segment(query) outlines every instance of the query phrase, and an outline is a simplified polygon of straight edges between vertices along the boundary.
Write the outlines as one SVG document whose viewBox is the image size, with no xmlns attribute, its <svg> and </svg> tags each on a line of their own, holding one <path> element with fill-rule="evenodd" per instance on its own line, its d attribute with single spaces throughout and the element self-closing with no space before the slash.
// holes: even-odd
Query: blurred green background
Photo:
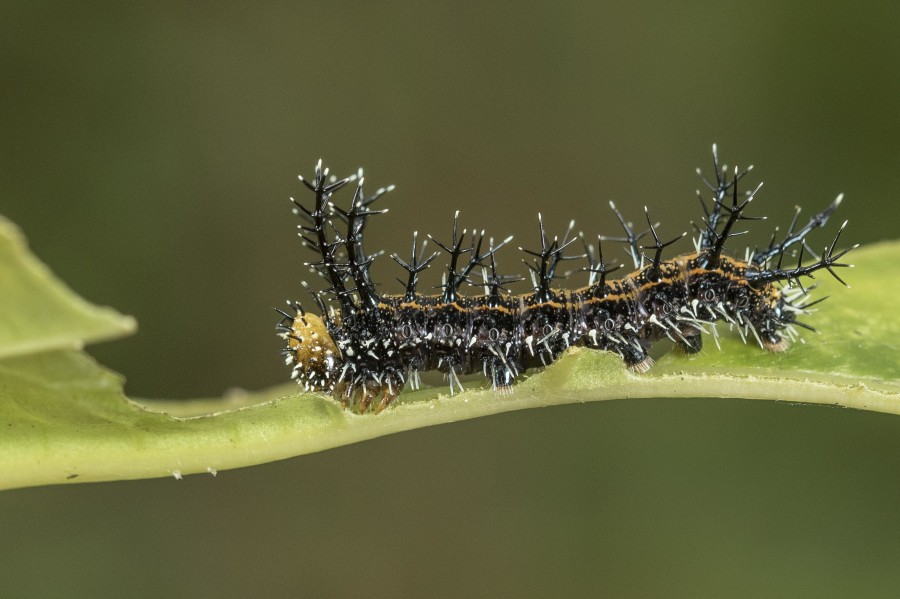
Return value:
<svg viewBox="0 0 900 599">
<path fill-rule="evenodd" d="M 23 227 L 36 253 L 86 298 L 137 316 L 142 330 L 135 337 L 90 349 L 104 364 L 127 375 L 130 396 L 175 398 L 219 395 L 230 387 L 259 388 L 286 381 L 271 308 L 303 295 L 298 282 L 306 276 L 287 198 L 303 192 L 294 175 L 309 174 L 320 155 L 341 175 L 365 165 L 370 189 L 392 182 L 399 188 L 382 202 L 392 211 L 372 223 L 368 247 L 406 252 L 413 229 L 447 236 L 453 210 L 462 210 L 462 222 L 533 247 L 539 209 L 553 231 L 575 216 L 585 233 L 616 233 L 606 203 L 612 199 L 634 220 L 647 204 L 668 237 L 697 219 L 695 166 L 709 168 L 711 143 L 718 142 L 725 162 L 757 165 L 754 178 L 766 180 L 754 210 L 771 216 L 748 241 L 760 242 L 801 203 L 809 213 L 845 191 L 846 244 L 896 238 L 900 118 L 900 10 L 894 3 L 792 3 L 763 10 L 737 1 L 684 4 L 534 3 L 81 3 L 28 1 L 0 4 L 0 211 Z M 739 400 L 646 400 L 531 410 L 402 434 L 269 465 L 203 477 L 19 490 L 0 494 L 0 595 L 12 597 L 366 596 L 855 597 L 897 596 L 900 576 L 900 419 L 882 414 Z M 384 258 L 375 270 L 389 291 L 399 270 Z M 512 248 L 501 256 L 507 271 L 524 271 Z M 852 290 L 830 301 L 853 301 Z"/>
</svg>

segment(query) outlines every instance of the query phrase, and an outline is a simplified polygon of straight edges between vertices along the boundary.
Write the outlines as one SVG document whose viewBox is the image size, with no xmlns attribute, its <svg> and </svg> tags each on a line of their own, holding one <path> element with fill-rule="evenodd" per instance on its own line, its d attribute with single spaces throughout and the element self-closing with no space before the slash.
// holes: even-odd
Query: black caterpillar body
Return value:
<svg viewBox="0 0 900 599">
<path fill-rule="evenodd" d="M 309 263 L 326 279 L 329 288 L 312 294 L 321 316 L 304 311 L 299 302 L 291 302 L 277 328 L 287 345 L 283 351 L 294 378 L 307 389 L 331 394 L 345 406 L 381 412 L 409 382 L 417 387 L 421 371 L 438 370 L 448 375 L 452 392 L 463 389 L 458 376 L 481 371 L 499 393 L 509 392 L 516 378 L 528 369 L 550 365 L 571 345 L 616 352 L 633 371 L 644 372 L 654 363 L 647 352 L 654 341 L 667 338 L 688 353 L 700 352 L 703 333 L 712 333 L 718 344 L 715 322 L 725 321 L 743 337 L 772 352 L 783 351 L 797 336 L 796 326 L 812 328 L 796 319 L 812 305 L 799 279 L 824 269 L 840 280 L 832 269 L 849 265 L 837 262 L 849 250 L 835 251 L 845 221 L 820 257 L 809 249 L 805 239 L 812 230 L 823 226 L 841 201 L 841 196 L 798 229 L 797 214 L 783 238 L 740 259 L 727 255 L 725 245 L 739 221 L 760 219 L 743 214 L 759 188 L 739 194 L 738 183 L 748 171 L 735 170 L 730 178 L 720 165 L 713 146 L 715 181 L 705 182 L 713 197 L 710 205 L 700 198 L 704 213 L 692 253 L 663 260 L 663 250 L 685 234 L 663 243 L 648 215 L 648 230 L 638 235 L 610 203 L 625 235 L 614 240 L 626 243 L 637 270 L 615 280 L 607 276 L 622 266 L 608 267 L 603 258 L 599 239 L 596 252 L 581 238 L 585 251 L 580 255 L 564 255 L 574 241 L 571 224 L 563 240 L 547 238 L 539 215 L 541 245 L 529 266 L 534 284 L 531 293 L 512 295 L 503 286 L 517 278 L 497 275 L 495 256 L 502 243 L 485 242 L 484 232 L 459 233 L 455 217 L 450 243 L 435 242 L 450 257 L 440 295 L 424 295 L 417 292 L 418 276 L 435 260 L 437 253 L 424 257 L 414 234 L 410 261 L 392 256 L 408 273 L 404 295 L 378 294 L 369 274 L 374 257 L 363 250 L 363 233 L 370 217 L 385 212 L 370 208 L 390 187 L 365 196 L 362 175 L 336 180 L 318 163 L 313 181 L 299 178 L 315 196 L 310 206 L 292 199 L 295 213 L 305 219 L 300 228 L 305 244 L 318 252 L 318 260 Z M 571 291 L 552 285 L 561 261 L 587 258 L 588 285 Z M 333 193 L 355 180 L 356 190 L 347 210 L 332 203 Z M 460 292 L 477 267 L 485 294 L 467 296 Z M 790 252 L 798 254 L 796 267 L 782 268 L 783 257 Z M 649 233 L 654 245 L 638 244 Z M 803 265 L 804 252 L 811 254 L 814 261 Z"/>
</svg>

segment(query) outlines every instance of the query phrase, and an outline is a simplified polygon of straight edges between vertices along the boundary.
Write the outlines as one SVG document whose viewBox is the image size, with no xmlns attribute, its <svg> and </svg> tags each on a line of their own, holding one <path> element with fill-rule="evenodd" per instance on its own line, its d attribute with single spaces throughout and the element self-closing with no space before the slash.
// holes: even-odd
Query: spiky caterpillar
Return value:
<svg viewBox="0 0 900 599">
<path fill-rule="evenodd" d="M 299 178 L 315 196 L 311 208 L 293 199 L 295 213 L 304 218 L 300 235 L 320 258 L 310 263 L 329 284 L 325 291 L 310 291 L 322 316 L 307 313 L 298 302 L 290 302 L 277 329 L 288 345 L 283 351 L 294 378 L 308 390 L 330 393 L 345 406 L 381 412 L 409 382 L 416 387 L 421 371 L 438 370 L 448 375 L 452 392 L 463 389 L 458 376 L 482 371 L 498 392 L 507 393 L 522 371 L 551 364 L 571 345 L 616 352 L 633 371 L 646 372 L 654 363 L 648 352 L 653 342 L 667 337 L 688 354 L 702 350 L 702 333 L 712 333 L 718 345 L 716 322 L 723 321 L 770 352 L 784 351 L 797 336 L 796 326 L 812 328 L 796 320 L 812 303 L 802 303 L 809 292 L 799 281 L 823 268 L 843 283 L 833 269 L 849 265 L 837 262 L 850 249 L 835 252 L 845 221 L 821 256 L 816 256 L 804 241 L 811 231 L 824 225 L 841 200 L 841 196 L 797 230 L 798 211 L 783 239 L 740 259 L 727 255 L 725 245 L 739 220 L 760 220 L 743 214 L 759 189 L 739 195 L 738 183 L 748 171 L 735 170 L 731 179 L 720 165 L 713 146 L 715 182 L 704 181 L 713 195 L 710 207 L 699 197 L 705 213 L 695 241 L 696 252 L 663 260 L 663 250 L 685 234 L 663 243 L 648 215 L 648 230 L 638 235 L 610 203 L 625 233 L 623 238 L 598 238 L 597 253 L 584 240 L 584 255 L 563 255 L 573 242 L 571 224 L 563 239 L 548 241 L 539 214 L 541 250 L 525 251 L 536 259 L 529 265 L 534 285 L 531 293 L 512 295 L 503 286 L 517 278 L 497 275 L 495 253 L 512 238 L 495 245 L 481 233 L 458 233 L 456 215 L 449 244 L 434 241 L 450 257 L 440 295 L 418 294 L 419 274 L 431 265 L 438 253 L 423 258 L 415 233 L 410 261 L 392 256 L 408 273 L 404 295 L 378 294 L 368 272 L 375 257 L 364 253 L 363 233 L 370 216 L 384 213 L 369 207 L 391 188 L 381 189 L 369 196 L 364 194 L 362 174 L 335 181 L 318 162 L 313 181 Z M 599 242 L 610 239 L 626 242 L 637 270 L 613 281 L 607 276 L 622 266 L 607 267 Z M 587 257 L 588 285 L 573 291 L 552 286 L 561 261 Z M 482 268 L 484 295 L 465 296 L 459 291 L 476 268 Z M 348 210 L 332 204 L 333 194 L 354 180 L 358 184 Z M 798 253 L 796 268 L 782 268 L 783 257 L 790 251 Z M 649 233 L 655 244 L 641 247 L 639 240 Z M 810 252 L 815 261 L 803 265 L 803 252 Z"/>
</svg>

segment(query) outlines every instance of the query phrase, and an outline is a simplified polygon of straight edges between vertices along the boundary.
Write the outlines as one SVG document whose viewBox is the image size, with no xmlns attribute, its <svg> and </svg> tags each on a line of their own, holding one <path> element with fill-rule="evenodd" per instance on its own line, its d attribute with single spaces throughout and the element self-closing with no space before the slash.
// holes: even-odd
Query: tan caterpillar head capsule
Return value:
<svg viewBox="0 0 900 599">
<path fill-rule="evenodd" d="M 331 392 L 340 373 L 343 363 L 340 352 L 327 330 L 324 322 L 320 317 L 309 313 L 298 313 L 291 324 L 290 332 L 284 334 L 287 344 L 288 363 L 293 365 L 292 376 L 308 390 Z"/>
</svg>

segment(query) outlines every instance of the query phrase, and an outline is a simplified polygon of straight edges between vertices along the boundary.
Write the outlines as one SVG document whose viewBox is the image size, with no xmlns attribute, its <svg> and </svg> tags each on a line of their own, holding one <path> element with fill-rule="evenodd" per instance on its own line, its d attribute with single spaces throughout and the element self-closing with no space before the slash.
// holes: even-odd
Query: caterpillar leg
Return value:
<svg viewBox="0 0 900 599">
<path fill-rule="evenodd" d="M 626 365 L 630 371 L 641 374 L 647 372 L 653 365 L 656 361 L 648 354 L 649 346 L 649 342 L 642 339 L 641 340 L 633 339 L 629 343 L 624 351 L 621 352 Z"/>
<path fill-rule="evenodd" d="M 501 395 L 508 395 L 512 393 L 515 379 L 522 370 L 521 366 L 516 359 L 504 355 L 502 347 L 497 346 L 489 349 L 494 356 L 483 358 L 483 372 L 485 376 L 491 380 L 493 389 Z"/>
<path fill-rule="evenodd" d="M 676 346 L 687 354 L 695 354 L 701 351 L 703 346 L 702 331 L 693 327 L 681 327 L 681 334 L 676 341 Z"/>
<path fill-rule="evenodd" d="M 649 371 L 655 362 L 653 358 L 646 354 L 643 359 L 638 362 L 630 363 L 626 362 L 627 367 L 634 373 L 643 374 Z"/>
<path fill-rule="evenodd" d="M 399 389 L 396 393 L 391 393 L 386 389 L 382 389 L 381 398 L 374 408 L 374 413 L 379 414 L 390 405 L 399 393 Z"/>
<path fill-rule="evenodd" d="M 369 408 L 372 402 L 380 390 L 379 389 L 364 383 L 361 387 L 357 401 L 357 409 L 359 413 L 365 413 Z"/>
<path fill-rule="evenodd" d="M 347 408 L 355 406 L 357 412 L 361 414 L 368 412 L 371 408 L 374 413 L 378 414 L 390 405 L 403 389 L 403 382 L 385 378 L 380 381 L 367 381 L 358 385 L 352 390 L 346 389 L 341 397 L 337 397 L 343 407 Z"/>
<path fill-rule="evenodd" d="M 763 347 L 768 351 L 774 353 L 779 353 L 785 351 L 789 346 L 789 341 L 778 334 L 773 333 L 763 337 L 762 342 Z"/>
</svg>

